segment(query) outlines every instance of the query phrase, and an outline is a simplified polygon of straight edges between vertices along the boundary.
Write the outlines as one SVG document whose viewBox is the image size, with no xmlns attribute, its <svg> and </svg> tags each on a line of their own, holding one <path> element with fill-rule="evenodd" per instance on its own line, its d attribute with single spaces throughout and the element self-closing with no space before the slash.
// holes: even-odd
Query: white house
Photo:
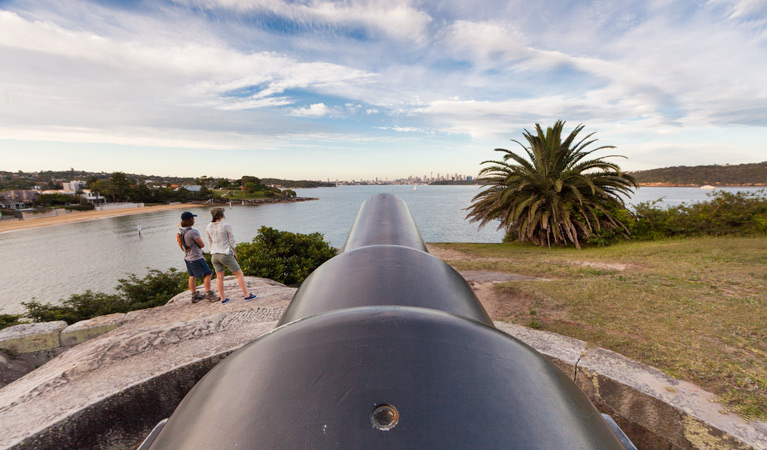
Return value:
<svg viewBox="0 0 767 450">
<path fill-rule="evenodd" d="M 106 202 L 106 198 L 98 193 L 89 189 L 80 189 L 82 192 L 81 198 L 86 200 L 92 204 L 98 204 Z"/>
<path fill-rule="evenodd" d="M 63 183 L 63 190 L 66 191 L 76 192 L 85 188 L 86 184 L 86 182 L 78 180 L 74 180 L 69 182 Z"/>
</svg>

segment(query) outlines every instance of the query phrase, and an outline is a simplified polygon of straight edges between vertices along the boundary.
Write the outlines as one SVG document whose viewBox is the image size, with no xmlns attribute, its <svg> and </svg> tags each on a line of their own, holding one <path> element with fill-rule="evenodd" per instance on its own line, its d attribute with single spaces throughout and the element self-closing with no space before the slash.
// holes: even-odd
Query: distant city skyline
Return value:
<svg viewBox="0 0 767 450">
<path fill-rule="evenodd" d="M 599 144 L 618 147 L 594 155 L 619 154 L 627 158 L 612 160 L 628 171 L 683 165 L 756 163 L 767 160 L 767 2 L 751 0 L 585 2 L 463 1 L 296 0 L 170 0 L 127 2 L 95 0 L 5 0 L 0 7 L 0 170 L 80 170 L 237 178 L 241 175 L 312 180 L 394 179 L 431 173 L 478 175 L 481 161 L 498 159 L 495 148 L 517 149 L 524 130 L 566 119 L 566 133 L 583 122 L 583 135 L 594 132 Z"/>
</svg>

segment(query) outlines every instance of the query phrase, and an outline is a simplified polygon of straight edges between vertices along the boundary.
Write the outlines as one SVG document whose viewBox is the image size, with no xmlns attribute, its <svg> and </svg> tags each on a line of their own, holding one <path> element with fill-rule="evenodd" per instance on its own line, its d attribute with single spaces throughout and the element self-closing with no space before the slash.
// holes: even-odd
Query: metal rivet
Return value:
<svg viewBox="0 0 767 450">
<path fill-rule="evenodd" d="M 386 404 L 382 404 L 375 407 L 371 415 L 371 421 L 374 427 L 379 430 L 386 431 L 392 429 L 397 425 L 399 418 L 399 414 L 397 410 L 394 406 Z"/>
</svg>

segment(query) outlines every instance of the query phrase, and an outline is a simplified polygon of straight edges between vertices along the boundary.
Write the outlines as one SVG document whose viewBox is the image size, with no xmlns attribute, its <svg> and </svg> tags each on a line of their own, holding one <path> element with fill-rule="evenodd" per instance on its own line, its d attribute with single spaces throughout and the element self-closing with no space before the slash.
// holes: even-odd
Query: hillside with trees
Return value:
<svg viewBox="0 0 767 450">
<path fill-rule="evenodd" d="M 280 186 L 287 188 L 305 188 L 328 187 L 336 187 L 336 184 L 332 182 L 327 182 L 308 180 L 292 180 L 273 178 L 262 178 L 261 180 L 264 184 Z"/>
<path fill-rule="evenodd" d="M 639 184 L 676 185 L 698 185 L 767 186 L 767 162 L 748 164 L 726 165 L 679 166 L 632 172 L 631 174 Z"/>
</svg>

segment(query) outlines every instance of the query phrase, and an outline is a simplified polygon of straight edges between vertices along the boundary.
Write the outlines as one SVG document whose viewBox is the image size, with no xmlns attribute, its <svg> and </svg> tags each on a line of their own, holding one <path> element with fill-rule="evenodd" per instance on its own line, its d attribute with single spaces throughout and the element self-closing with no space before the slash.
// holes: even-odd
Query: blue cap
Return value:
<svg viewBox="0 0 767 450">
<path fill-rule="evenodd" d="M 181 220 L 188 220 L 192 218 L 192 217 L 196 217 L 196 215 L 191 213 L 192 212 L 183 212 L 181 216 Z"/>
</svg>

